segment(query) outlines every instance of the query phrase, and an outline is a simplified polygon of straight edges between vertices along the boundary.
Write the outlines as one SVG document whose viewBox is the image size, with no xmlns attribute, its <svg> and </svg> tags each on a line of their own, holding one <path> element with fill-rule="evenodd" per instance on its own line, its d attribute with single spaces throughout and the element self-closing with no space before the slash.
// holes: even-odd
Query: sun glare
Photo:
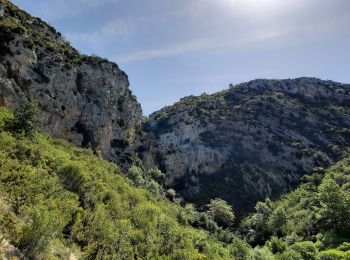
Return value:
<svg viewBox="0 0 350 260">
<path fill-rule="evenodd" d="M 283 7 L 286 7 L 292 1 L 270 0 L 220 0 L 225 5 L 238 10 L 241 10 L 249 12 L 250 11 L 254 11 L 259 10 L 264 11 L 268 10 L 273 11 Z"/>
</svg>

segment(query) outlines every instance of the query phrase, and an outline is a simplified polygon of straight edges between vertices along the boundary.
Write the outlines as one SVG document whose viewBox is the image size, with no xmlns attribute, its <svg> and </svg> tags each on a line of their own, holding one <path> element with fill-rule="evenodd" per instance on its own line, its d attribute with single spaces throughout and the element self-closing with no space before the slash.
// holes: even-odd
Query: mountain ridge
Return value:
<svg viewBox="0 0 350 260">
<path fill-rule="evenodd" d="M 257 194 L 257 198 L 247 200 L 256 201 L 270 196 L 275 197 L 272 185 L 277 185 L 278 189 L 286 191 L 298 183 L 301 176 L 310 172 L 316 166 L 325 166 L 341 157 L 343 147 L 350 141 L 347 132 L 349 125 L 349 95 L 350 85 L 304 77 L 295 79 L 281 80 L 255 80 L 233 86 L 226 90 L 210 95 L 193 96 L 184 98 L 172 106 L 168 106 L 150 115 L 146 128 L 155 139 L 153 153 L 159 151 L 156 160 L 162 169 L 169 174 L 167 181 L 188 198 L 205 203 L 209 197 L 222 197 L 232 203 L 235 196 L 238 201 L 244 201 L 245 194 Z M 187 193 L 193 191 L 201 196 L 199 190 L 201 186 L 205 189 L 204 194 L 215 192 L 207 197 L 196 197 L 196 194 Z M 244 183 L 250 183 L 244 194 L 238 191 L 244 189 Z M 229 187 L 236 189 L 236 194 L 230 193 Z M 207 178 L 203 184 L 199 178 Z M 328 122 L 322 120 L 326 115 Z M 252 186 L 261 186 L 257 190 Z M 221 183 L 227 181 L 226 187 Z M 237 180 L 231 179 L 233 174 Z M 268 174 L 263 178 L 259 175 Z M 220 189 L 226 190 L 221 194 Z M 210 189 L 205 188 L 208 184 Z"/>
<path fill-rule="evenodd" d="M 349 125 L 349 85 L 307 77 L 283 80 L 259 79 L 236 85 L 215 94 L 185 97 L 173 105 L 152 113 L 146 121 L 142 118 L 141 107 L 135 96 L 131 93 L 127 74 L 119 68 L 117 64 L 98 57 L 79 54 L 54 28 L 37 18 L 32 17 L 9 2 L 1 0 L 0 43 L 0 104 L 13 109 L 29 98 L 36 99 L 41 108 L 42 130 L 51 135 L 64 138 L 77 145 L 90 148 L 126 169 L 133 165 L 143 166 L 147 168 L 159 167 L 166 173 L 166 186 L 175 189 L 188 200 L 201 206 L 206 204 L 211 198 L 222 197 L 235 206 L 237 212 L 245 212 L 253 206 L 256 201 L 269 197 L 276 197 L 295 186 L 303 175 L 309 173 L 316 166 L 326 166 L 340 158 L 349 140 L 346 129 Z"/>
<path fill-rule="evenodd" d="M 141 107 L 129 88 L 128 75 L 117 64 L 102 58 L 80 54 L 52 27 L 38 18 L 34 18 L 6 0 L 0 0 L 0 147 L 0 259 L 188 259 L 309 260 L 350 259 L 350 85 L 307 77 L 279 80 L 259 79 L 234 85 L 225 90 L 210 95 L 190 96 L 151 114 L 148 119 L 142 117 Z M 41 128 L 38 134 L 39 122 L 41 118 Z"/>
</svg>

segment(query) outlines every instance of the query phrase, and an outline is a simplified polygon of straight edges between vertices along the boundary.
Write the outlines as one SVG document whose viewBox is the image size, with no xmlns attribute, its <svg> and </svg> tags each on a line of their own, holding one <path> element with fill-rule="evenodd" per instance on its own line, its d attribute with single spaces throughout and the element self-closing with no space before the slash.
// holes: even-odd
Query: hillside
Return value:
<svg viewBox="0 0 350 260">
<path fill-rule="evenodd" d="M 78 148 L 68 142 L 37 133 L 27 136 L 18 132 L 18 128 L 13 132 L 8 130 L 14 115 L 4 108 L 0 109 L 0 209 L 0 255 L 6 259 L 190 259 L 236 259 L 249 260 L 268 259 L 272 260 L 307 259 L 350 259 L 350 157 L 348 156 L 327 170 L 319 168 L 311 175 L 307 176 L 301 186 L 274 202 L 268 199 L 263 202 L 258 202 L 253 213 L 245 218 L 237 229 L 233 226 L 234 216 L 226 213 L 228 208 L 218 201 L 210 204 L 218 207 L 207 206 L 206 212 L 198 212 L 189 204 L 180 207 L 181 201 L 173 197 L 169 200 L 165 198 L 165 193 L 157 180 L 160 175 L 134 168 L 123 174 L 117 165 L 103 160 L 89 149 Z M 225 228 L 218 220 L 226 221 Z"/>
<path fill-rule="evenodd" d="M 296 189 L 289 193 L 284 195 L 281 199 L 274 202 L 268 199 L 263 202 L 258 202 L 255 207 L 254 213 L 250 214 L 241 224 L 239 229 L 246 241 L 253 245 L 259 244 L 269 248 L 273 253 L 278 255 L 283 259 L 319 259 L 323 260 L 330 259 L 350 259 L 350 156 L 348 155 L 328 169 L 319 168 L 311 175 L 305 177 L 302 184 Z"/>
<path fill-rule="evenodd" d="M 314 167 L 325 167 L 339 160 L 350 143 L 349 133 L 350 119 L 350 85 L 310 78 L 299 78 L 286 80 L 256 80 L 230 87 L 229 89 L 212 95 L 191 96 L 182 99 L 173 105 L 151 114 L 145 128 L 154 138 L 150 145 L 151 155 L 146 154 L 146 163 L 158 165 L 166 174 L 166 184 L 172 186 L 188 200 L 202 205 L 207 203 L 211 198 L 219 197 L 231 203 L 237 212 L 242 213 L 252 208 L 256 201 L 265 199 L 267 197 L 276 198 L 299 183 L 301 177 L 312 171 Z"/>
<path fill-rule="evenodd" d="M 227 90 L 211 95 L 184 98 L 172 106 L 166 107 L 152 114 L 147 121 L 143 122 L 141 107 L 129 88 L 128 76 L 114 63 L 99 57 L 82 55 L 76 50 L 52 27 L 38 18 L 34 18 L 6 0 L 0 0 L 0 104 L 13 110 L 32 97 L 40 106 L 41 130 L 48 135 L 65 139 L 78 146 L 91 148 L 105 159 L 117 163 L 124 171 L 135 165 L 148 169 L 159 167 L 166 175 L 166 186 L 174 189 L 187 201 L 203 206 L 218 196 L 232 204 L 238 215 L 243 215 L 253 208 L 255 202 L 269 197 L 274 199 L 299 184 L 301 176 L 311 172 L 314 167 L 327 166 L 339 160 L 350 141 L 348 128 L 350 124 L 349 109 L 350 102 L 349 85 L 312 78 L 303 78 L 287 80 L 257 80 L 232 86 Z"/>
<path fill-rule="evenodd" d="M 138 160 L 135 152 L 137 145 L 137 135 L 140 128 L 142 114 L 141 107 L 129 88 L 128 76 L 114 63 L 100 57 L 82 55 L 76 50 L 52 27 L 38 18 L 33 17 L 19 9 L 7 0 L 0 0 L 0 104 L 13 109 L 31 97 L 38 101 L 41 108 L 42 130 L 50 135 L 63 138 L 79 146 L 88 147 L 101 151 L 106 159 L 117 162 L 125 168 Z"/>
<path fill-rule="evenodd" d="M 51 26 L 19 9 L 8 0 L 0 0 L 0 259 L 133 259 L 215 260 L 219 259 L 256 260 L 333 260 L 350 259 L 350 85 L 306 77 L 294 79 L 276 80 L 260 79 L 236 85 L 215 94 L 185 97 L 178 102 L 153 113 L 147 119 L 142 117 L 141 106 L 130 90 L 128 76 L 115 63 L 99 57 L 80 54 Z"/>
<path fill-rule="evenodd" d="M 233 236 L 229 243 L 220 242 L 217 237 L 202 229 L 195 229 L 187 223 L 199 214 L 190 205 L 186 209 L 165 199 L 161 187 L 154 181 L 150 180 L 149 190 L 138 188 L 122 174 L 118 166 L 103 160 L 94 154 L 91 150 L 78 148 L 65 141 L 36 133 L 33 138 L 18 135 L 4 130 L 4 123 L 14 116 L 4 108 L 0 109 L 0 255 L 30 257 L 36 259 L 201 259 L 229 259 L 235 256 L 235 242 L 250 249 L 242 242 Z"/>
</svg>

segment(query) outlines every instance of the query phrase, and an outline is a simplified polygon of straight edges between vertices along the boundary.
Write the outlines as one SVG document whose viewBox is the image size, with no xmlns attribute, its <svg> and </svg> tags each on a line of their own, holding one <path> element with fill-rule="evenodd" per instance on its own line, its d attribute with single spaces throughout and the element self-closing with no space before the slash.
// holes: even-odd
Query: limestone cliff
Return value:
<svg viewBox="0 0 350 260">
<path fill-rule="evenodd" d="M 318 166 L 325 166 L 340 158 L 350 144 L 350 85 L 310 78 L 302 78 L 290 80 L 257 80 L 231 87 L 227 90 L 211 95 L 192 96 L 184 98 L 173 106 L 166 107 L 152 114 L 143 126 L 141 108 L 135 97 L 130 91 L 128 77 L 116 64 L 101 58 L 81 55 L 53 28 L 38 18 L 34 18 L 22 11 L 6 0 L 0 0 L 0 104 L 13 109 L 31 97 L 38 101 L 41 108 L 42 130 L 51 135 L 64 138 L 78 145 L 101 151 L 104 158 L 115 162 L 125 168 L 142 160 L 146 167 L 159 166 L 166 174 L 166 184 L 177 189 L 187 200 L 200 204 L 207 203 L 210 198 L 220 197 L 231 203 L 239 213 L 249 208 L 258 200 L 268 197 L 276 197 L 297 184 L 303 175 Z"/>
<path fill-rule="evenodd" d="M 145 127 L 155 139 L 151 147 L 153 159 L 167 174 L 167 184 L 176 188 L 186 199 L 199 203 L 206 203 L 210 198 L 221 197 L 234 205 L 237 210 L 250 208 L 258 200 L 267 197 L 276 197 L 295 185 L 305 173 L 309 173 L 315 167 L 328 165 L 341 156 L 350 142 L 350 86 L 312 78 L 300 78 L 291 80 L 256 80 L 231 87 L 227 90 L 211 95 L 192 96 L 184 98 L 174 105 L 166 107 L 151 115 Z"/>
<path fill-rule="evenodd" d="M 81 55 L 53 28 L 38 18 L 34 18 L 17 8 L 6 0 L 0 0 L 0 104 L 14 108 L 31 96 L 38 101 L 42 111 L 43 130 L 51 135 L 67 139 L 78 145 L 91 147 L 101 151 L 106 158 L 125 166 L 136 160 L 134 153 L 135 140 L 140 127 L 142 112 L 139 104 L 129 88 L 128 76 L 114 63 L 101 58 Z"/>
</svg>

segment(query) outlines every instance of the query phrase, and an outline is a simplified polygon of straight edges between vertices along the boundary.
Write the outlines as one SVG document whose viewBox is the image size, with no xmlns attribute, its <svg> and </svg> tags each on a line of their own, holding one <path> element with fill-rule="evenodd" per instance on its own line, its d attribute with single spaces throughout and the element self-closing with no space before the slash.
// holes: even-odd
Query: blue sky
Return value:
<svg viewBox="0 0 350 260">
<path fill-rule="evenodd" d="M 29 0 L 13 0 L 14 3 L 31 14 L 48 22 L 59 31 L 82 53 L 99 55 L 114 61 L 129 75 L 130 87 L 137 97 L 146 115 L 166 105 L 172 104 L 183 96 L 214 92 L 227 88 L 230 83 L 238 83 L 258 78 L 290 78 L 304 76 L 312 76 L 350 84 L 350 0 L 344 0 Z"/>
</svg>

